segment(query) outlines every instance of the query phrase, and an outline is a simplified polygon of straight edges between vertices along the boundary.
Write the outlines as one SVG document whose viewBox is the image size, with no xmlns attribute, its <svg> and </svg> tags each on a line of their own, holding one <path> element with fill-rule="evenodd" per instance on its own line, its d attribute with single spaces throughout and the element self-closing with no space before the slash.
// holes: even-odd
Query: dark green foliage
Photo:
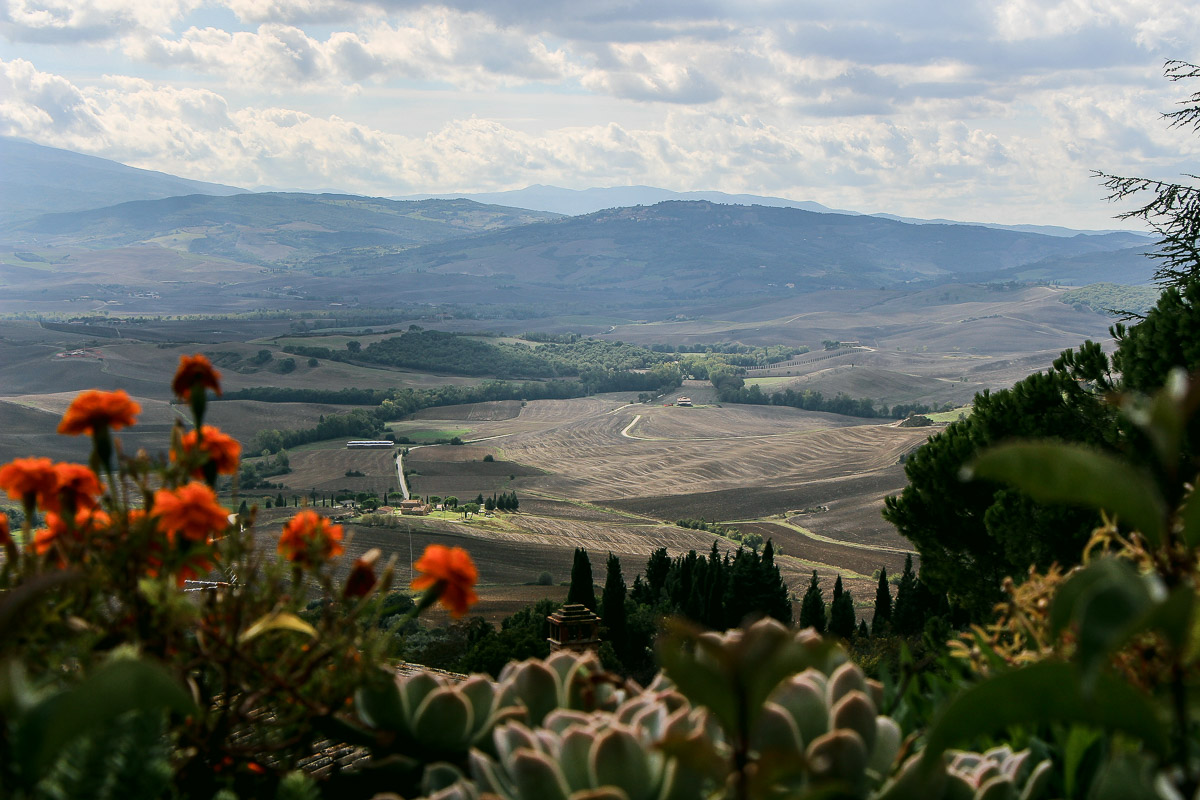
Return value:
<svg viewBox="0 0 1200 800">
<path fill-rule="evenodd" d="M 856 635 L 860 640 L 864 640 L 870 638 L 870 632 L 865 620 L 861 620 L 858 625 Z"/>
<path fill-rule="evenodd" d="M 897 589 L 893 611 L 893 630 L 899 635 L 913 635 L 921 632 L 924 624 L 923 615 L 918 594 L 918 579 L 913 569 L 911 553 L 906 558 L 905 565 Z"/>
<path fill-rule="evenodd" d="M 746 388 L 742 378 L 725 372 L 710 372 L 710 379 L 718 392 L 720 402 L 783 406 L 812 411 L 820 411 L 864 418 L 885 418 L 902 419 L 912 414 L 926 414 L 950 409 L 953 405 L 932 406 L 920 403 L 910 403 L 898 404 L 889 409 L 885 404 L 877 408 L 872 400 L 864 398 L 854 398 L 842 393 L 830 398 L 825 397 L 821 392 L 812 390 L 796 391 L 792 389 L 767 394 L 756 384 Z"/>
<path fill-rule="evenodd" d="M 839 573 L 835 584 L 830 611 L 829 633 L 846 640 L 854 638 L 856 625 L 855 612 L 852 597 L 849 591 L 843 589 L 842 581 Z"/>
<path fill-rule="evenodd" d="M 592 572 L 586 549 L 576 547 L 571 575 L 571 581 L 566 602 L 570 604 L 575 603 L 583 605 L 594 612 L 598 606 L 595 594 Z"/>
<path fill-rule="evenodd" d="M 463 672 L 487 672 L 495 677 L 509 661 L 531 658 L 544 658 L 549 655 L 548 628 L 546 617 L 557 608 L 557 603 L 547 599 L 532 605 L 503 620 L 499 632 L 480 618 L 471 621 L 479 630 L 470 643 L 469 649 L 454 668 Z"/>
<path fill-rule="evenodd" d="M 824 633 L 826 628 L 825 605 L 816 570 L 813 570 L 810 583 L 802 599 L 801 606 L 799 624 L 801 628 L 813 628 L 819 633 Z"/>
<path fill-rule="evenodd" d="M 629 642 L 626 605 L 627 589 L 621 572 L 620 559 L 610 552 L 606 562 L 606 578 L 599 611 L 606 631 L 604 638 L 611 643 L 615 654 L 623 664 L 629 655 Z"/>
<path fill-rule="evenodd" d="M 972 416 L 951 424 L 905 461 L 905 470 L 911 484 L 898 496 L 887 498 L 884 514 L 915 545 L 921 556 L 921 582 L 934 594 L 945 594 L 975 619 L 987 613 L 998 598 L 1000 581 L 1007 575 L 1023 575 L 1031 564 L 1043 569 L 1055 562 L 1074 565 L 1099 518 L 1093 510 L 1036 502 L 1023 492 L 986 481 L 961 482 L 959 472 L 983 449 L 1011 438 L 1052 438 L 1089 446 L 1113 454 L 1127 452 L 1135 462 L 1143 462 L 1151 450 L 1129 426 L 1122 427 L 1101 393 L 1121 389 L 1147 393 L 1164 384 L 1171 367 L 1200 368 L 1200 281 L 1190 279 L 1166 290 L 1143 321 L 1134 326 L 1114 325 L 1118 346 L 1111 363 L 1098 344 L 1090 342 L 1060 355 L 1049 372 L 1034 374 L 1007 390 L 977 395 Z M 1190 452 L 1200 451 L 1200 422 L 1193 418 L 1185 445 Z"/>
<path fill-rule="evenodd" d="M 488 375 L 507 378 L 545 378 L 577 376 L 588 382 L 593 373 L 647 369 L 667 361 L 666 357 L 639 346 L 593 339 L 582 339 L 569 344 L 546 344 L 536 348 L 515 344 L 486 342 L 474 337 L 431 330 L 406 332 L 400 336 L 371 343 L 359 354 L 360 360 L 405 368 L 468 375 Z"/>
<path fill-rule="evenodd" d="M 1054 562 L 1075 563 L 1097 520 L 1094 513 L 1074 508 L 1038 504 L 1020 492 L 984 481 L 965 483 L 959 478 L 961 470 L 983 448 L 1009 438 L 1067 437 L 1105 449 L 1115 446 L 1117 427 L 1112 412 L 1068 373 L 1069 363 L 1062 367 L 1029 376 L 1008 390 L 977 394 L 972 415 L 953 423 L 905 460 L 905 472 L 910 482 L 900 495 L 887 498 L 883 514 L 921 553 L 922 576 L 933 591 L 947 594 L 974 615 L 987 614 L 998 598 L 1000 582 L 1006 575 L 1023 574 L 1032 563 L 1044 568 Z M 1089 358 L 1091 348 L 1080 348 L 1080 359 Z"/>
<path fill-rule="evenodd" d="M 881 635 L 890 631 L 892 614 L 892 599 L 885 568 L 881 569 L 876 591 L 871 630 L 872 635 Z"/>
</svg>

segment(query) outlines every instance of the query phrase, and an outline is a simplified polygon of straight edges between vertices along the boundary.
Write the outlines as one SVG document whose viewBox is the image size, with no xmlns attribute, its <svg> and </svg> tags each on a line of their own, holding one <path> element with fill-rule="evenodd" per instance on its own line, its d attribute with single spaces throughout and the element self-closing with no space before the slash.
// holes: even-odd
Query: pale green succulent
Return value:
<svg viewBox="0 0 1200 800">
<path fill-rule="evenodd" d="M 501 707 L 517 706 L 525 709 L 527 722 L 538 726 L 549 712 L 560 708 L 584 711 L 613 709 L 630 694 L 630 687 L 605 670 L 594 653 L 576 653 L 561 650 L 544 660 L 532 659 L 507 664 L 500 673 L 498 692 Z"/>
<path fill-rule="evenodd" d="M 1015 752 L 1004 745 L 981 754 L 962 751 L 948 751 L 936 769 L 930 769 L 918 754 L 907 760 L 896 776 L 880 793 L 879 800 L 1037 800 L 1049 796 L 1049 786 L 1052 776 L 1052 763 L 1048 760 L 1036 762 L 1029 750 Z"/>
<path fill-rule="evenodd" d="M 360 689 L 356 696 L 356 708 L 362 721 L 376 731 L 394 736 L 394 748 L 428 761 L 447 760 L 463 762 L 470 748 L 489 742 L 491 731 L 499 721 L 523 715 L 522 709 L 502 707 L 498 688 L 484 676 L 473 676 L 461 683 L 454 683 L 444 676 L 423 672 L 397 678 L 394 682 Z"/>
<path fill-rule="evenodd" d="M 508 800 L 688 800 L 699 797 L 703 776 L 670 753 L 663 745 L 704 737 L 704 715 L 689 708 L 680 696 L 667 692 L 639 695 L 613 712 L 584 712 L 556 709 L 545 716 L 543 728 L 532 730 L 517 722 L 498 726 L 494 733 L 496 760 L 476 750 L 471 753 L 470 771 L 480 791 Z"/>
</svg>

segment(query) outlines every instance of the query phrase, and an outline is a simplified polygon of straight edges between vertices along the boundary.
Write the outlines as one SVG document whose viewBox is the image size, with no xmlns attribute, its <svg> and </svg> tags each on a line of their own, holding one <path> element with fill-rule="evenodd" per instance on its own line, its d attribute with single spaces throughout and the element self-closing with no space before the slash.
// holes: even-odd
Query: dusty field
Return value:
<svg viewBox="0 0 1200 800">
<path fill-rule="evenodd" d="M 319 492 L 331 492 L 344 489 L 356 492 L 373 491 L 381 495 L 383 491 L 398 492 L 399 488 L 392 449 L 350 449 L 342 446 L 296 449 L 289 454 L 292 473 L 266 479 L 272 482 L 282 483 L 296 491 L 308 491 L 314 488 Z M 347 471 L 363 472 L 364 476 L 346 476 Z"/>
<path fill-rule="evenodd" d="M 508 420 L 516 418 L 521 410 L 521 402 L 516 400 L 465 404 L 447 407 L 423 409 L 412 416 L 416 419 L 461 420 L 486 421 Z"/>
</svg>

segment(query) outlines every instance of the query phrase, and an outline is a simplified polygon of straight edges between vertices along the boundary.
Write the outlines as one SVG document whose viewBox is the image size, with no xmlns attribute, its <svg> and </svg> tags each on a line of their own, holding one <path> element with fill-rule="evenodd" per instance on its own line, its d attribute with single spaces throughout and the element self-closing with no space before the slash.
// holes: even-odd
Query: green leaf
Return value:
<svg viewBox="0 0 1200 800">
<path fill-rule="evenodd" d="M 1045 662 L 994 676 L 966 690 L 947 705 L 929 730 L 924 757 L 926 765 L 935 764 L 945 750 L 957 744 L 966 745 L 980 737 L 1014 725 L 1056 723 L 1076 723 L 1093 725 L 1110 731 L 1123 733 L 1140 740 L 1151 750 L 1162 753 L 1167 749 L 1167 735 L 1156 708 L 1147 698 L 1121 681 L 1106 674 L 1096 675 L 1094 694 L 1085 696 L 1081 672 L 1072 664 Z"/>
<path fill-rule="evenodd" d="M 289 630 L 307 635 L 311 638 L 316 638 L 317 632 L 311 625 L 290 612 L 271 612 L 261 617 L 242 633 L 239 639 L 239 643 L 245 643 L 270 630 Z"/>
<path fill-rule="evenodd" d="M 1194 548 L 1200 545 L 1200 496 L 1194 488 L 1191 494 L 1180 512 L 1180 519 L 1182 523 L 1182 538 L 1187 547 Z M 1193 481 L 1193 486 L 1200 485 L 1200 474 Z"/>
<path fill-rule="evenodd" d="M 965 472 L 965 476 L 1007 482 L 1041 502 L 1059 503 L 1101 509 L 1117 515 L 1120 520 L 1140 531 L 1151 545 L 1157 547 L 1163 540 L 1164 503 L 1155 485 L 1145 474 L 1113 456 L 1096 449 L 1077 444 L 1040 444 L 1019 442 L 1000 445 L 985 451 Z"/>
<path fill-rule="evenodd" d="M 132 711 L 171 711 L 187 715 L 195 712 L 195 706 L 189 694 L 161 667 L 143 660 L 121 659 L 102 666 L 76 686 L 51 696 L 34 707 L 21 721 L 17 736 L 17 759 L 24 765 L 28 765 L 35 776 L 42 776 L 65 746 L 78 737 L 101 731 L 118 717 Z"/>
</svg>

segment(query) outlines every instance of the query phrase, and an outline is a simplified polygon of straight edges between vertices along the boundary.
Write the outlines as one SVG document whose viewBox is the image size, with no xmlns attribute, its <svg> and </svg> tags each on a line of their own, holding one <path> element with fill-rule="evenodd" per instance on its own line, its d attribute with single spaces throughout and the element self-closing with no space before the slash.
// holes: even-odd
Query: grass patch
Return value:
<svg viewBox="0 0 1200 800">
<path fill-rule="evenodd" d="M 968 417 L 972 412 L 974 406 L 968 405 L 947 411 L 928 414 L 924 415 L 936 423 L 948 423 L 956 421 L 961 417 Z"/>
<path fill-rule="evenodd" d="M 457 437 L 461 438 L 470 433 L 474 429 L 465 427 L 439 429 L 419 428 L 409 428 L 396 424 L 391 424 L 387 427 L 398 437 L 402 436 L 419 443 L 449 440 Z"/>
<path fill-rule="evenodd" d="M 794 381 L 798 378 L 794 376 L 774 376 L 768 377 L 745 378 L 745 385 L 748 387 L 756 385 L 765 388 L 774 387 Z"/>
</svg>

